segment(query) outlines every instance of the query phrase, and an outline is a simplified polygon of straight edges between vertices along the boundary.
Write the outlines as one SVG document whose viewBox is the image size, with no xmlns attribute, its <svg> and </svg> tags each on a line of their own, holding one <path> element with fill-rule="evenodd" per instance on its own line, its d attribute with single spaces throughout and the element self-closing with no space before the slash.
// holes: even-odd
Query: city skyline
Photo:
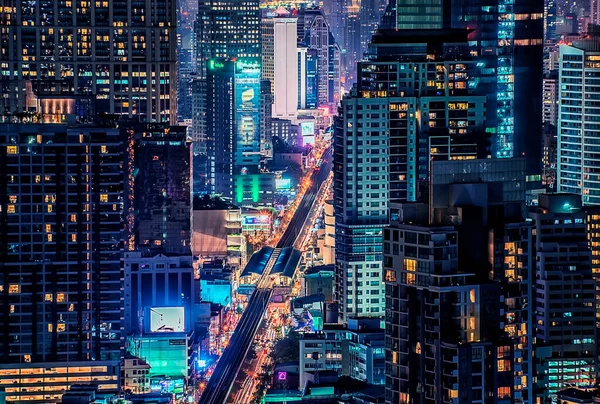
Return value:
<svg viewBox="0 0 600 404">
<path fill-rule="evenodd" d="M 325 404 L 592 403 L 600 400 L 598 334 L 600 324 L 600 181 L 597 171 L 600 71 L 600 21 L 598 1 L 510 0 L 339 0 L 278 2 L 263 0 L 5 0 L 0 10 L 0 403 L 164 403 L 243 404 L 306 402 Z"/>
</svg>

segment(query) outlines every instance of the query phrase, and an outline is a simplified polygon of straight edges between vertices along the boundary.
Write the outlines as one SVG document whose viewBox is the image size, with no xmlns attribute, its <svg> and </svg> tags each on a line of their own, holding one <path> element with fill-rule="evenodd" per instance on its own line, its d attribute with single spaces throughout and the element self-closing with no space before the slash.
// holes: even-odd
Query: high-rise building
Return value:
<svg viewBox="0 0 600 404">
<path fill-rule="evenodd" d="M 274 72 L 275 68 L 274 47 L 274 20 L 271 16 L 267 17 L 263 16 L 261 20 L 261 69 L 262 79 L 270 81 L 270 92 L 274 94 Z"/>
<path fill-rule="evenodd" d="M 302 28 L 302 41 L 307 45 L 309 49 L 314 49 L 317 54 L 317 106 L 324 106 L 329 104 L 329 75 L 330 45 L 334 45 L 330 41 L 331 37 L 330 33 L 329 26 L 321 9 L 316 8 L 304 10 L 302 17 L 303 21 Z"/>
<path fill-rule="evenodd" d="M 584 205 L 595 205 L 600 204 L 600 171 L 595 166 L 600 156 L 600 150 L 597 150 L 596 138 L 600 132 L 600 126 L 594 121 L 594 114 L 600 112 L 600 107 L 587 98 L 600 88 L 594 80 L 584 78 L 600 76 L 600 65 L 596 61 L 600 56 L 600 45 L 597 38 L 560 46 L 559 86 L 560 90 L 559 99 L 558 134 L 558 171 L 557 175 L 558 185 L 558 192 L 576 193 L 582 195 Z"/>
<path fill-rule="evenodd" d="M 70 384 L 97 383 L 102 391 L 118 393 L 119 389 L 119 362 L 122 355 L 123 275 L 121 252 L 123 248 L 122 205 L 124 194 L 124 178 L 123 173 L 125 142 L 120 130 L 109 127 L 78 126 L 73 128 L 60 124 L 3 124 L 0 130 L 0 186 L 3 190 L 0 205 L 0 291 L 0 324 L 2 328 L 0 340 L 0 383 L 6 386 L 7 402 L 57 403 Z"/>
<path fill-rule="evenodd" d="M 195 26 L 196 62 L 196 79 L 193 85 L 193 112 L 192 125 L 190 133 L 193 141 L 194 157 L 193 161 L 195 181 L 194 193 L 201 193 L 210 192 L 209 178 L 210 164 L 208 152 L 209 130 L 207 112 L 211 102 L 207 95 L 207 77 L 208 61 L 215 58 L 232 59 L 240 58 L 255 63 L 261 61 L 261 18 L 258 0 L 201 0 L 198 6 L 198 14 Z"/>
<path fill-rule="evenodd" d="M 433 0 L 415 5 L 412 0 L 395 0 L 392 18 L 398 30 L 413 30 L 455 28 L 470 29 L 469 42 L 475 59 L 481 64 L 483 76 L 480 81 L 494 83 L 496 96 L 488 101 L 487 108 L 490 118 L 495 120 L 492 137 L 493 156 L 500 157 L 523 156 L 528 157 L 528 174 L 539 175 L 541 168 L 541 143 L 542 133 L 540 124 L 542 113 L 542 70 L 544 29 L 543 25 L 544 5 L 543 0 L 511 0 L 507 3 L 498 1 L 487 2 L 481 1 L 464 2 L 456 0 Z"/>
<path fill-rule="evenodd" d="M 302 45 L 298 45 L 298 62 L 299 66 L 298 73 L 298 107 L 301 109 L 316 109 L 318 104 L 318 83 L 317 78 L 318 72 L 317 68 L 318 64 L 318 58 L 317 51 Z"/>
<path fill-rule="evenodd" d="M 334 127 L 334 201 L 336 217 L 336 297 L 342 307 L 343 315 L 380 315 L 385 303 L 377 297 L 356 297 L 364 288 L 365 281 L 374 286 L 375 293 L 383 293 L 381 273 L 381 230 L 388 222 L 387 203 L 413 201 L 426 196 L 431 160 L 464 160 L 488 157 L 490 153 L 486 116 L 486 105 L 489 87 L 477 83 L 478 71 L 467 46 L 467 32 L 462 30 L 429 31 L 416 32 L 386 31 L 374 36 L 369 57 L 358 65 L 359 79 L 355 89 L 343 99 Z M 375 279 L 356 279 L 367 274 Z"/>
<path fill-rule="evenodd" d="M 260 144 L 261 140 L 260 113 L 261 84 L 259 63 L 239 59 L 235 62 L 221 59 L 209 61 L 207 75 L 207 97 L 212 101 L 207 107 L 208 152 L 210 172 L 211 192 L 229 199 L 238 204 L 258 204 L 267 200 L 274 183 L 273 175 L 261 172 L 260 166 L 261 162 Z"/>
<path fill-rule="evenodd" d="M 532 283 L 535 260 L 532 251 L 532 231 L 523 216 L 525 195 L 525 159 L 495 160 L 433 162 L 432 196 L 429 203 L 391 205 L 391 224 L 384 232 L 384 261 L 386 292 L 386 402 L 403 404 L 453 402 L 477 403 L 494 402 L 532 403 L 532 357 L 533 327 L 531 303 L 533 299 Z"/>
<path fill-rule="evenodd" d="M 197 66 L 197 72 L 200 78 L 206 77 L 208 60 L 218 58 L 231 59 L 240 58 L 254 62 L 261 61 L 261 20 L 258 0 L 201 0 L 198 7 L 198 17 L 196 23 L 196 37 L 198 53 Z"/>
<path fill-rule="evenodd" d="M 39 108 L 37 97 L 49 90 L 55 96 L 93 96 L 96 111 L 138 118 L 142 121 L 175 123 L 177 119 L 176 1 L 168 0 L 81 2 L 30 1 L 16 0 L 4 5 L 0 13 L 3 22 L 0 31 L 0 53 L 2 57 L 0 91 L 3 95 L 1 108 L 3 112 L 35 111 Z"/>
<path fill-rule="evenodd" d="M 540 195 L 540 205 L 538 210 L 530 214 L 534 231 L 535 259 L 535 316 L 534 320 L 536 341 L 535 352 L 537 379 L 537 396 L 544 402 L 560 390 L 572 386 L 587 388 L 595 386 L 597 367 L 597 354 L 595 310 L 595 283 L 592 272 L 592 254 L 587 234 L 590 229 L 587 220 L 589 215 L 582 209 L 581 196 L 574 194 Z"/>
<path fill-rule="evenodd" d="M 163 124 L 138 124 L 127 128 L 127 124 L 121 124 L 126 130 L 129 142 L 127 171 L 128 185 L 126 204 L 127 218 L 127 251 L 139 250 L 159 252 L 171 254 L 190 254 L 190 239 L 191 225 L 190 220 L 191 198 L 190 179 L 191 175 L 190 158 L 191 154 L 190 145 L 186 138 L 186 128 L 182 126 L 171 126 Z"/>
<path fill-rule="evenodd" d="M 298 62 L 297 39 L 297 18 L 273 18 L 274 32 L 274 91 L 273 116 L 278 118 L 287 119 L 296 119 L 298 107 L 298 70 L 299 66 Z"/>
<path fill-rule="evenodd" d="M 546 123 L 556 127 L 558 123 L 558 100 L 559 96 L 558 85 L 558 74 L 551 74 L 543 78 L 543 123 Z"/>
</svg>

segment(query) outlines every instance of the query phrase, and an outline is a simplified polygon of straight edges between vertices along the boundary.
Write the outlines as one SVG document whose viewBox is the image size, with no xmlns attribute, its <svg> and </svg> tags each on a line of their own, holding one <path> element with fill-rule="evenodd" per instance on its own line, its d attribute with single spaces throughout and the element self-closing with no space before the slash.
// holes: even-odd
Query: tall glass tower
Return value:
<svg viewBox="0 0 600 404">
<path fill-rule="evenodd" d="M 526 156 L 528 163 L 527 174 L 538 174 L 541 170 L 541 111 L 543 44 L 544 28 L 543 24 L 544 4 L 542 0 L 529 1 L 525 0 L 427 0 L 416 5 L 410 0 L 396 0 L 395 10 L 391 7 L 396 28 L 401 30 L 455 28 L 463 28 L 471 30 L 469 37 L 472 55 L 477 59 L 486 75 L 480 80 L 496 84 L 497 96 L 487 106 L 489 111 L 495 116 L 496 124 L 492 131 L 492 146 L 494 156 L 499 158 Z"/>
</svg>

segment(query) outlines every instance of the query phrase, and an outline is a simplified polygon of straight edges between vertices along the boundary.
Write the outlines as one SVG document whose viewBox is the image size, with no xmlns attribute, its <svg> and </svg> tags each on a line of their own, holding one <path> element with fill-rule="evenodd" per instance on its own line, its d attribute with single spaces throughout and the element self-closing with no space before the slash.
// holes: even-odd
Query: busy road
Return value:
<svg viewBox="0 0 600 404">
<path fill-rule="evenodd" d="M 282 248 L 293 246 L 297 238 L 301 233 L 306 219 L 309 214 L 318 194 L 322 184 L 327 179 L 332 167 L 332 151 L 330 147 L 322 154 L 322 163 L 320 167 L 314 170 L 310 177 L 307 189 L 297 206 L 290 221 L 278 242 L 276 248 L 268 262 L 243 314 L 228 345 L 218 363 L 199 400 L 199 404 L 225 404 L 233 384 L 239 371 L 266 310 L 272 293 L 270 282 L 270 272 L 279 255 Z"/>
</svg>

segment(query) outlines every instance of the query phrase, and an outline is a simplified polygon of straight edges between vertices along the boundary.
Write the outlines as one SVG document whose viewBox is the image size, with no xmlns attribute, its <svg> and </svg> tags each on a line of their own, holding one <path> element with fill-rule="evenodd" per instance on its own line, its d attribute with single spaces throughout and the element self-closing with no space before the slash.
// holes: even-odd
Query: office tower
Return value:
<svg viewBox="0 0 600 404">
<path fill-rule="evenodd" d="M 274 48 L 274 19 L 271 17 L 263 17 L 261 20 L 261 67 L 262 79 L 270 81 L 270 92 L 274 94 L 274 73 L 275 69 Z"/>
<path fill-rule="evenodd" d="M 375 286 L 369 294 L 383 293 L 381 273 L 381 230 L 388 222 L 387 203 L 413 201 L 426 196 L 431 160 L 463 160 L 488 157 L 489 153 L 489 140 L 486 129 L 486 87 L 475 85 L 477 75 L 476 64 L 469 55 L 466 32 L 461 30 L 440 31 L 423 31 L 419 34 L 387 31 L 373 37 L 372 48 L 369 59 L 358 64 L 359 78 L 356 88 L 342 100 L 339 115 L 334 122 L 334 201 L 336 216 L 336 297 L 345 315 L 381 315 L 384 305 L 383 300 L 376 296 L 358 297 L 365 288 L 365 283 Z M 367 275 L 373 279 L 359 279 Z"/>
<path fill-rule="evenodd" d="M 535 262 L 530 224 L 524 219 L 525 181 L 525 159 L 495 160 L 433 162 L 432 197 L 428 203 L 390 205 L 392 224 L 385 229 L 383 249 L 386 290 L 386 402 L 404 404 L 451 402 L 482 403 L 490 401 L 519 403 L 532 402 L 532 331 L 533 274 Z"/>
<path fill-rule="evenodd" d="M 489 100 L 494 97 L 493 87 L 481 81 L 481 69 L 470 54 L 467 42 L 467 32 L 463 30 L 424 30 L 419 33 L 404 31 L 393 32 L 382 31 L 374 36 L 366 60 L 358 64 L 357 97 L 389 99 L 389 111 L 380 124 L 390 127 L 389 156 L 390 201 L 397 202 L 417 200 L 421 191 L 426 194 L 427 190 L 419 189 L 421 183 L 426 184 L 429 178 L 429 160 L 448 160 L 486 158 L 490 153 L 489 132 L 493 125 L 488 113 Z M 357 125 L 361 119 L 369 119 L 368 114 L 359 113 L 355 116 Z"/>
<path fill-rule="evenodd" d="M 557 72 L 553 72 L 553 73 L 544 77 L 543 82 L 543 123 L 546 123 L 556 127 L 558 123 L 558 100 L 559 96 L 558 85 L 558 76 Z"/>
<path fill-rule="evenodd" d="M 556 35 L 557 13 L 557 0 L 544 0 L 544 40 L 545 44 L 554 44 L 557 39 Z M 590 9 L 590 17 L 592 22 L 598 20 L 592 16 L 597 13 L 597 10 Z M 595 0 L 591 0 L 591 6 L 594 7 Z"/>
<path fill-rule="evenodd" d="M 471 29 L 469 39 L 474 57 L 482 66 L 482 82 L 494 83 L 497 96 L 488 101 L 487 108 L 490 117 L 496 121 L 492 138 L 493 154 L 497 157 L 526 156 L 528 160 L 528 174 L 539 175 L 541 166 L 541 133 L 542 99 L 543 22 L 544 4 L 542 0 L 515 0 L 508 3 L 497 2 L 485 3 L 436 0 L 416 5 L 411 0 L 397 0 L 395 14 L 396 28 L 402 30 L 413 30 L 454 28 Z M 492 42 L 489 38 L 499 39 Z"/>
<path fill-rule="evenodd" d="M 599 0 L 590 0 L 590 23 L 592 24 L 596 24 L 596 25 L 600 24 L 600 2 L 597 1 Z"/>
<path fill-rule="evenodd" d="M 382 277 L 382 237 L 383 227 L 388 224 L 388 205 L 389 193 L 388 126 L 380 123 L 387 114 L 389 99 L 373 98 L 346 97 L 341 101 L 340 116 L 334 119 L 334 205 L 336 234 L 335 241 L 336 266 L 335 270 L 336 298 L 342 308 L 341 317 L 345 320 L 358 316 L 382 316 L 385 305 Z M 358 125 L 356 117 L 360 114 L 365 116 Z"/>
<path fill-rule="evenodd" d="M 260 109 L 261 87 L 259 64 L 239 59 L 235 62 L 221 59 L 209 60 L 207 79 L 207 98 L 212 102 L 207 106 L 208 150 L 210 172 L 211 192 L 229 199 L 238 204 L 257 204 L 266 201 L 266 195 L 274 182 L 273 174 L 261 174 L 260 165 L 261 158 L 260 151 L 261 132 L 260 123 Z"/>
<path fill-rule="evenodd" d="M 540 205 L 538 210 L 530 214 L 533 227 L 536 256 L 535 311 L 536 336 L 535 355 L 537 363 L 537 396 L 546 401 L 559 390 L 572 386 L 587 388 L 595 386 L 597 366 L 597 355 L 595 310 L 595 283 L 592 273 L 592 257 L 587 235 L 588 230 L 587 213 L 582 210 L 581 196 L 573 194 L 540 195 Z"/>
<path fill-rule="evenodd" d="M 340 81 L 341 77 L 341 51 L 339 45 L 334 40 L 332 35 L 330 33 L 330 43 L 328 55 L 328 102 L 333 108 L 337 108 L 341 97 Z"/>
<path fill-rule="evenodd" d="M 260 119 L 261 117 L 260 126 L 261 129 L 260 134 L 260 155 L 268 159 L 273 157 L 273 147 L 272 143 L 273 131 L 272 113 L 273 101 L 273 96 L 271 82 L 267 80 L 261 80 L 260 84 L 261 88 L 261 108 Z"/>
<path fill-rule="evenodd" d="M 121 357 L 123 278 L 121 255 L 123 235 L 122 226 L 122 203 L 124 195 L 124 142 L 120 131 L 111 127 L 82 126 L 73 128 L 60 124 L 3 124 L 0 131 L 0 185 L 3 190 L 0 206 L 0 267 L 0 322 L 2 335 L 0 339 L 0 381 L 6 388 L 7 402 L 57 403 L 69 384 L 98 383 L 103 391 L 117 393 L 119 389 L 119 361 Z"/>
<path fill-rule="evenodd" d="M 600 156 L 596 151 L 596 138 L 599 130 L 598 126 L 593 120 L 593 114 L 598 111 L 598 107 L 588 99 L 588 95 L 598 90 L 595 80 L 587 79 L 583 81 L 583 77 L 593 77 L 600 74 L 600 66 L 595 60 L 600 58 L 600 48 L 596 38 L 587 41 L 575 42 L 571 45 L 560 45 L 559 85 L 561 89 L 559 97 L 558 134 L 558 191 L 582 195 L 584 205 L 595 205 L 600 204 L 600 174 L 595 166 L 595 162 Z"/>
<path fill-rule="evenodd" d="M 2 10 L 3 23 L 0 32 L 0 53 L 2 57 L 0 88 L 3 97 L 1 109 L 5 111 L 36 111 L 36 91 L 40 88 L 54 88 L 62 96 L 69 95 L 78 97 L 92 95 L 95 99 L 96 112 L 104 112 L 138 118 L 142 121 L 175 123 L 177 118 L 176 2 L 172 0 L 129 1 L 113 2 L 64 2 L 44 1 L 34 2 L 18 0 L 5 5 Z"/>
<path fill-rule="evenodd" d="M 207 64 L 210 59 L 222 58 L 227 59 L 241 58 L 255 62 L 261 59 L 261 20 L 258 0 L 201 0 L 198 7 L 198 16 L 196 24 L 196 38 L 198 50 L 197 71 L 200 78 L 206 77 Z"/>
<path fill-rule="evenodd" d="M 298 93 L 299 97 L 298 102 L 298 107 L 301 109 L 316 109 L 318 105 L 318 55 L 316 50 L 299 44 L 298 49 L 298 62 L 299 66 L 298 75 Z"/>
<path fill-rule="evenodd" d="M 191 198 L 190 180 L 191 174 L 190 158 L 191 154 L 191 145 L 186 138 L 186 128 L 182 126 L 171 126 L 163 124 L 146 124 L 130 125 L 124 123 L 120 125 L 126 130 L 128 138 L 128 159 L 126 171 L 128 179 L 127 197 L 125 207 L 127 214 L 127 225 L 126 242 L 128 251 L 138 251 L 173 254 L 190 254 L 190 237 L 191 225 L 190 220 Z"/>
<path fill-rule="evenodd" d="M 303 30 L 302 34 L 303 42 L 311 49 L 316 50 L 317 56 L 317 106 L 324 106 L 328 104 L 329 100 L 329 73 L 330 33 L 329 26 L 321 10 L 319 9 L 309 9 L 304 11 L 303 18 Z"/>
<path fill-rule="evenodd" d="M 296 119 L 298 107 L 298 78 L 297 34 L 297 18 L 289 18 L 282 17 L 273 19 L 274 31 L 274 91 L 273 116 L 278 118 L 287 119 Z"/>
<path fill-rule="evenodd" d="M 207 182 L 210 175 L 210 158 L 215 156 L 207 155 L 211 127 L 207 123 L 208 118 L 207 113 L 212 101 L 207 96 L 207 75 L 208 61 L 215 58 L 232 59 L 240 58 L 255 63 L 260 62 L 261 56 L 261 20 L 258 0 L 201 0 L 198 6 L 198 15 L 195 27 L 195 37 L 197 52 L 196 70 L 197 78 L 194 83 L 193 98 L 193 107 L 194 111 L 191 134 L 194 145 L 194 174 L 200 188 L 197 193 L 210 192 L 210 186 Z"/>
</svg>

